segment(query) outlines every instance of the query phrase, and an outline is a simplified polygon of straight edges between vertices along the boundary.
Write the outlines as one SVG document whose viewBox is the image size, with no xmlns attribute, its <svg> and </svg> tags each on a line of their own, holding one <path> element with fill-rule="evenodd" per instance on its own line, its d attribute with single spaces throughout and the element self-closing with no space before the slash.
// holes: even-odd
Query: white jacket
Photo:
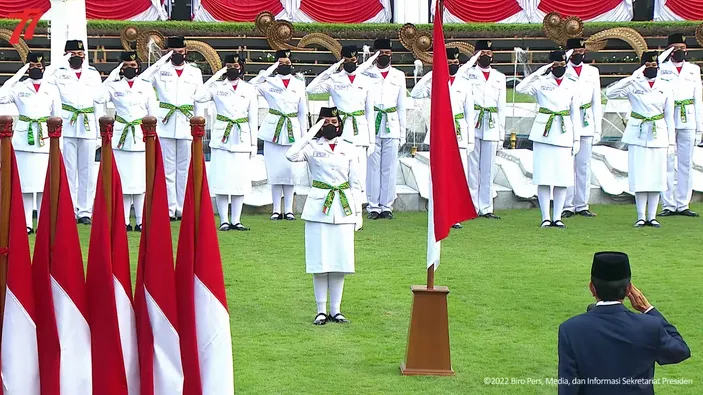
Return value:
<svg viewBox="0 0 703 395">
<path fill-rule="evenodd" d="M 9 88 L 0 88 L 0 104 L 6 104 L 15 103 L 21 118 L 27 117 L 36 120 L 42 118 L 61 115 L 61 104 L 58 91 L 55 86 L 47 83 L 42 83 L 38 92 L 34 88 L 32 80 L 27 79 Z M 45 121 L 40 123 L 19 119 L 14 126 L 14 134 L 12 140 L 12 145 L 16 151 L 49 153 L 48 129 Z M 31 126 L 32 132 L 33 144 L 29 144 L 29 130 Z M 38 129 L 41 128 L 41 137 Z"/>
<path fill-rule="evenodd" d="M 473 98 L 474 104 L 483 108 L 497 108 L 497 114 L 492 114 L 493 126 L 491 129 L 491 119 L 488 112 L 484 112 L 484 116 L 480 125 L 478 123 L 481 111 L 476 109 L 473 116 L 476 121 L 475 128 L 476 137 L 485 141 L 501 141 L 505 140 L 506 129 L 505 131 L 507 110 L 506 109 L 506 79 L 505 75 L 496 69 L 490 68 L 489 77 L 487 81 L 482 70 L 477 66 L 468 69 L 465 75 L 473 85 Z"/>
<path fill-rule="evenodd" d="M 310 177 L 313 184 L 307 197 L 301 218 L 307 221 L 334 224 L 356 224 L 357 220 L 356 214 L 361 211 L 362 196 L 360 178 L 364 176 L 357 173 L 357 160 L 358 152 L 355 148 L 355 143 L 337 138 L 334 152 L 330 147 L 328 141 L 322 138 L 308 142 L 299 152 L 288 152 L 286 155 L 289 160 L 295 162 L 307 161 Z M 332 190 L 314 186 L 318 181 L 332 187 L 339 187 L 345 183 L 349 183 L 349 188 L 338 192 L 332 191 L 333 199 L 327 213 L 323 212 L 325 201 Z M 342 191 L 348 200 L 347 212 L 342 204 Z"/>
<path fill-rule="evenodd" d="M 469 144 L 474 145 L 474 110 L 472 92 L 472 86 L 469 80 L 461 76 L 457 76 L 454 81 L 449 87 L 452 110 L 455 121 L 455 126 L 459 124 L 459 130 L 457 136 L 457 140 L 460 148 L 467 148 Z M 432 72 L 428 72 L 414 87 L 410 96 L 416 99 L 429 98 L 431 94 L 432 78 Z M 424 142 L 424 144 L 430 144 L 430 130 L 428 129 Z"/>
<path fill-rule="evenodd" d="M 224 150 L 232 152 L 255 152 L 257 145 L 258 107 L 258 93 L 254 86 L 241 80 L 236 80 L 236 89 L 233 88 L 232 81 L 226 79 L 212 83 L 208 86 L 203 86 L 196 96 L 196 107 L 204 106 L 209 100 L 214 102 L 218 116 L 227 118 L 232 121 L 242 120 L 236 123 L 221 119 L 216 119 L 211 131 L 210 148 Z M 225 133 L 229 126 L 229 136 L 225 139 Z"/>
<path fill-rule="evenodd" d="M 307 115 L 305 85 L 304 81 L 294 76 L 290 76 L 290 81 L 287 89 L 283 84 L 281 76 L 257 77 L 251 81 L 269 105 L 269 111 L 266 115 L 259 130 L 259 139 L 281 145 L 290 145 L 297 139 L 303 136 L 304 132 L 307 128 Z M 276 131 L 282 117 L 271 113 L 271 109 L 291 117 L 284 118 L 280 125 L 280 131 L 276 137 Z M 292 128 L 292 136 L 288 136 L 288 123 Z"/>
<path fill-rule="evenodd" d="M 389 67 L 383 70 L 388 72 L 387 76 L 384 80 L 382 70 L 377 67 L 373 67 L 362 74 L 372 79 L 372 85 L 371 96 L 373 99 L 375 108 L 384 109 L 391 109 L 395 107 L 396 111 L 390 112 L 386 115 L 378 111 L 374 111 L 373 133 L 382 138 L 391 138 L 400 139 L 403 143 L 406 139 L 406 105 L 407 87 L 405 75 L 403 72 L 393 67 Z M 378 131 L 375 130 L 375 122 L 380 113 L 381 115 L 381 120 Z M 390 131 L 389 132 L 385 124 L 388 123 Z"/>
<path fill-rule="evenodd" d="M 703 104 L 701 74 L 700 66 L 687 62 L 683 62 L 681 73 L 671 61 L 660 64 L 660 73 L 663 80 L 669 82 L 672 86 L 675 101 L 693 100 L 694 104 L 687 104 L 683 105 L 686 116 L 684 121 L 681 116 L 681 106 L 675 106 L 675 110 L 674 117 L 677 129 L 683 129 L 703 131 Z"/>
<path fill-rule="evenodd" d="M 329 93 L 335 105 L 340 112 L 340 117 L 345 118 L 341 112 L 349 114 L 359 111 L 363 111 L 364 115 L 346 117 L 342 138 L 353 142 L 358 146 L 369 146 L 371 142 L 375 142 L 375 133 L 374 126 L 375 122 L 374 103 L 371 93 L 374 80 L 366 75 L 354 75 L 354 83 L 351 82 L 349 76 L 344 70 L 330 76 L 322 75 L 317 76 L 308 86 L 306 90 L 308 94 Z M 354 131 L 354 118 L 356 120 L 357 132 Z"/>
<path fill-rule="evenodd" d="M 632 111 L 621 141 L 626 144 L 657 148 L 667 147 L 675 143 L 674 101 L 672 87 L 660 77 L 656 78 L 652 88 L 642 74 L 638 72 L 638 75 L 625 78 L 610 86 L 606 90 L 606 95 L 609 99 L 622 98 L 628 98 Z M 633 112 L 649 118 L 663 115 L 663 119 L 645 122 L 632 116 Z M 656 137 L 654 131 L 654 125 L 656 125 Z"/>
<path fill-rule="evenodd" d="M 578 84 L 577 103 L 579 110 L 578 120 L 574 122 L 574 126 L 580 129 L 580 136 L 596 136 L 594 143 L 602 137 L 602 120 L 603 116 L 601 94 L 600 73 L 596 67 L 582 63 L 580 77 L 576 72 L 571 63 L 568 63 L 566 74 L 576 80 Z"/>
<path fill-rule="evenodd" d="M 572 77 L 565 75 L 560 85 L 552 74 L 541 75 L 536 71 L 520 82 L 516 88 L 518 92 L 534 96 L 538 104 L 538 109 L 530 132 L 529 139 L 534 142 L 564 147 L 572 147 L 574 142 L 580 140 L 579 129 L 574 129 L 573 124 L 580 120 L 576 95 L 578 91 L 578 84 Z M 543 114 L 538 111 L 543 108 L 552 112 L 568 111 L 569 115 L 553 117 L 549 114 Z M 550 128 L 547 127 L 551 117 L 552 123 Z"/>
<path fill-rule="evenodd" d="M 92 113 L 77 115 L 74 119 L 74 113 L 69 110 L 61 110 L 61 118 L 63 119 L 62 132 L 63 137 L 83 139 L 95 139 L 99 137 L 99 130 L 97 121 L 104 113 L 101 108 L 94 108 L 94 97 L 102 91 L 102 81 L 99 72 L 93 67 L 83 65 L 80 80 L 74 70 L 64 66 L 59 66 L 51 77 L 45 81 L 55 85 L 58 89 L 62 106 L 70 106 L 78 110 L 93 109 Z M 84 120 L 87 119 L 88 128 L 86 128 Z M 70 123 L 73 118 L 74 122 Z"/>
<path fill-rule="evenodd" d="M 158 120 L 157 125 L 157 131 L 160 138 L 166 138 L 184 140 L 192 140 L 191 130 L 189 121 L 192 116 L 196 115 L 201 116 L 202 114 L 186 109 L 186 115 L 181 111 L 175 110 L 165 123 L 165 118 L 173 110 L 162 108 L 165 104 L 178 107 L 185 106 L 194 106 L 195 100 L 195 92 L 203 83 L 202 73 L 198 67 L 190 63 L 186 63 L 180 77 L 172 63 L 168 62 L 160 67 L 151 77 L 150 82 L 155 89 L 160 108 L 156 116 Z"/>
</svg>

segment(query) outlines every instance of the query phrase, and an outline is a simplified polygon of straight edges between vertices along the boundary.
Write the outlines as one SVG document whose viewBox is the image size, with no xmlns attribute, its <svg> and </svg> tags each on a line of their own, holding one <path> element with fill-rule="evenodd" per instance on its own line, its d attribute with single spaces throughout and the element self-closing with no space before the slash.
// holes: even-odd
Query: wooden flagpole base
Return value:
<svg viewBox="0 0 703 395">
<path fill-rule="evenodd" d="M 454 372 L 451 365 L 447 303 L 448 287 L 436 286 L 432 288 L 422 285 L 412 285 L 413 303 L 405 362 L 401 366 L 401 374 L 406 375 L 420 375 L 453 376 Z"/>
</svg>

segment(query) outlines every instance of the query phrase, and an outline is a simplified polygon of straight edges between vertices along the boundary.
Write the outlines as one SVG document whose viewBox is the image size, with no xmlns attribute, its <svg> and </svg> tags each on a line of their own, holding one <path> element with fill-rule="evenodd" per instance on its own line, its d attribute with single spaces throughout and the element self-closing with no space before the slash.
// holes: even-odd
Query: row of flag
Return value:
<svg viewBox="0 0 703 395">
<path fill-rule="evenodd" d="M 206 176 L 203 171 L 199 208 L 196 204 L 192 161 L 190 168 L 174 269 L 174 264 L 164 168 L 159 141 L 155 138 L 153 193 L 147 197 L 143 232 L 140 241 L 136 285 L 133 293 L 119 173 L 113 158 L 103 161 L 97 184 L 86 274 L 84 268 L 73 207 L 62 157 L 48 168 L 33 258 L 25 228 L 23 203 L 14 151 L 10 151 L 10 194 L 0 194 L 9 197 L 9 240 L 0 253 L 7 263 L 6 297 L 2 317 L 1 366 L 4 395 L 203 395 L 234 394 L 234 384 L 230 326 L 221 260 Z"/>
</svg>

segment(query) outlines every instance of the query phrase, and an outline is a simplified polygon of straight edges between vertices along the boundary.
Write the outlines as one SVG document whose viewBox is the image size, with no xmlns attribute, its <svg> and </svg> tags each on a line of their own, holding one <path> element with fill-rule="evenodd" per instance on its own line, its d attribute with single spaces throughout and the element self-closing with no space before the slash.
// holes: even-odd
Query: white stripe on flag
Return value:
<svg viewBox="0 0 703 395">
<path fill-rule="evenodd" d="M 40 395 L 38 356 L 37 345 L 36 325 L 20 302 L 8 287 L 7 287 L 2 333 L 2 373 L 3 395 Z"/>
<path fill-rule="evenodd" d="M 135 315 L 132 304 L 125 291 L 121 283 L 113 275 L 117 318 L 125 371 L 129 395 L 139 395 L 140 389 L 140 376 L 138 354 L 138 350 Z"/>
<path fill-rule="evenodd" d="M 434 210 L 433 205 L 434 205 L 431 175 L 430 176 L 428 211 L 428 233 L 427 256 L 427 266 L 428 270 L 434 263 L 434 270 L 436 270 L 440 262 L 441 242 L 437 242 L 436 239 L 434 229 Z"/>
<path fill-rule="evenodd" d="M 183 391 L 183 383 L 184 379 L 180 351 L 180 345 L 178 333 L 168 320 L 163 312 L 151 295 L 146 287 L 144 287 L 145 296 L 153 338 L 154 354 L 153 365 L 154 373 L 154 394 L 159 395 L 163 394 L 174 395 L 180 395 Z"/>
</svg>

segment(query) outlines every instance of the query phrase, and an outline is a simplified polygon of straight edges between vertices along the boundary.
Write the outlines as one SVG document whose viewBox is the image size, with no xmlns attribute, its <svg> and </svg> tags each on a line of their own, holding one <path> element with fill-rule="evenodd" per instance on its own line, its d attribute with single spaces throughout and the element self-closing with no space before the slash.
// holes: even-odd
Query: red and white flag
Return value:
<svg viewBox="0 0 703 395">
<path fill-rule="evenodd" d="M 104 184 L 103 169 L 105 163 L 101 163 L 96 188 L 86 278 L 88 301 L 89 322 L 91 330 L 93 388 L 94 394 L 109 395 L 139 395 L 139 367 L 135 315 L 133 306 L 128 244 L 124 218 L 123 197 L 119 173 L 113 156 L 111 167 L 111 191 L 110 198 L 112 209 L 108 212 L 106 192 Z"/>
<path fill-rule="evenodd" d="M 42 394 L 92 395 L 91 364 L 91 337 L 87 318 L 88 314 L 85 280 L 81 250 L 73 206 L 62 156 L 60 156 L 59 164 L 58 203 L 55 228 L 51 228 L 51 219 L 52 215 L 50 187 L 51 164 L 47 172 L 40 216 L 38 225 L 32 266 L 37 330 L 41 389 Z"/>
<path fill-rule="evenodd" d="M 178 328 L 176 291 L 171 232 L 163 158 L 159 141 L 157 136 L 155 154 L 155 169 L 151 201 L 147 203 L 150 212 L 145 213 L 140 243 L 135 294 L 135 302 L 140 369 L 141 395 L 179 395 L 183 393 L 183 375 Z"/>
<path fill-rule="evenodd" d="M 457 140 L 449 90 L 449 73 L 443 31 L 442 17 L 434 19 L 433 36 L 433 53 L 430 125 L 430 170 L 431 174 L 430 189 L 430 197 L 428 205 L 428 240 L 427 267 L 438 266 L 440 259 L 440 241 L 447 237 L 452 226 L 457 223 L 478 217 L 470 196 L 467 179 L 464 172 Z M 441 2 L 437 1 L 435 15 L 442 15 Z"/>
<path fill-rule="evenodd" d="M 32 278 L 29 243 L 25 225 L 23 201 L 15 154 L 11 148 L 11 160 L 9 241 L 8 247 L 0 252 L 7 257 L 7 279 L 2 331 L 2 352 L 0 357 L 2 389 L 4 395 L 40 395 L 38 356 L 37 351 L 37 337 L 35 321 L 36 317 L 32 287 Z"/>
<path fill-rule="evenodd" d="M 234 391 L 233 367 L 230 326 L 219 245 L 206 175 L 204 170 L 200 198 L 200 210 L 196 213 L 193 171 L 193 161 L 191 160 L 185 196 L 182 221 L 180 230 L 176 263 L 179 326 L 184 374 L 184 395 L 231 395 Z"/>
</svg>

